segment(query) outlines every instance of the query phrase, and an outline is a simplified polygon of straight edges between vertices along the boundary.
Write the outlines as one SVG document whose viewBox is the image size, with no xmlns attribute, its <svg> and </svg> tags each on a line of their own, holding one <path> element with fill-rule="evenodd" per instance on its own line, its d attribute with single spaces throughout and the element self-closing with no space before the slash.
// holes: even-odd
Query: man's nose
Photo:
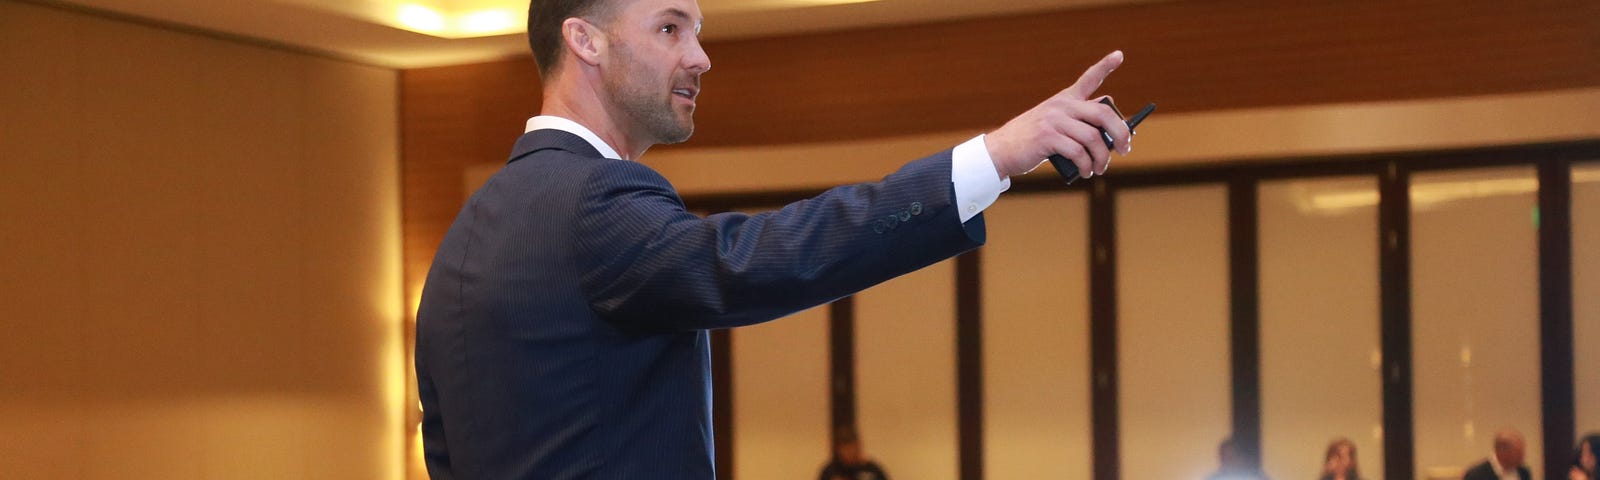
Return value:
<svg viewBox="0 0 1600 480">
<path fill-rule="evenodd" d="M 690 50 L 685 58 L 686 65 L 686 69 L 695 74 L 703 74 L 711 69 L 710 58 L 697 38 L 691 42 Z"/>
</svg>

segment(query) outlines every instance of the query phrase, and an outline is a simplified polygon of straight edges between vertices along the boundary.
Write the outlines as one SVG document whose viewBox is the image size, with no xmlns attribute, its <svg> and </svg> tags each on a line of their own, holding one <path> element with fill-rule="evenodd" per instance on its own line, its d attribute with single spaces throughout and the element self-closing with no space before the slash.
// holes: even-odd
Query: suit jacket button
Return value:
<svg viewBox="0 0 1600 480">
<path fill-rule="evenodd" d="M 908 210 L 900 210 L 897 215 L 900 222 L 905 222 L 907 221 L 912 217 Z"/>
<path fill-rule="evenodd" d="M 910 215 L 920 215 L 923 210 L 923 205 L 919 202 L 915 202 L 910 205 Z"/>
<path fill-rule="evenodd" d="M 897 227 L 899 220 L 897 216 L 891 213 L 885 220 L 889 229 L 893 229 Z"/>
<path fill-rule="evenodd" d="M 888 229 L 888 225 L 885 221 L 880 219 L 873 224 L 873 231 L 878 234 L 881 234 Z"/>
</svg>

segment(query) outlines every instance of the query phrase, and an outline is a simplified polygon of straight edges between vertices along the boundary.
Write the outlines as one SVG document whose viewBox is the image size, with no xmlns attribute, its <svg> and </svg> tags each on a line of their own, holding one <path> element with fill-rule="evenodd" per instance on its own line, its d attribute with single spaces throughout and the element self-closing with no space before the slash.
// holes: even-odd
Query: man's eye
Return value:
<svg viewBox="0 0 1600 480">
<path fill-rule="evenodd" d="M 674 24 L 669 24 L 661 26 L 660 32 L 670 34 L 675 34 L 677 30 L 677 26 Z"/>
</svg>

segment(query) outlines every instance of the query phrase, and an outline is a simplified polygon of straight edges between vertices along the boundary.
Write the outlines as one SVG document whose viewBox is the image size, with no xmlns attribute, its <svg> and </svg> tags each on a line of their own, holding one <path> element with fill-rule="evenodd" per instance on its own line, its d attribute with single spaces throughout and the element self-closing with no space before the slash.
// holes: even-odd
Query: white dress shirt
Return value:
<svg viewBox="0 0 1600 480">
<path fill-rule="evenodd" d="M 984 135 L 979 135 L 953 148 L 951 180 L 953 184 L 960 221 L 964 223 L 993 204 L 1011 185 L 1010 178 L 1000 178 L 987 151 Z M 588 128 L 572 120 L 556 116 L 542 115 L 530 118 L 527 122 L 525 132 L 543 129 L 556 129 L 577 135 L 587 141 L 605 158 L 620 159 L 620 155 Z"/>
<path fill-rule="evenodd" d="M 1499 464 L 1497 456 L 1492 450 L 1488 457 L 1490 465 L 1500 480 L 1521 480 L 1518 469 L 1514 467 L 1509 469 L 1504 468 Z"/>
</svg>

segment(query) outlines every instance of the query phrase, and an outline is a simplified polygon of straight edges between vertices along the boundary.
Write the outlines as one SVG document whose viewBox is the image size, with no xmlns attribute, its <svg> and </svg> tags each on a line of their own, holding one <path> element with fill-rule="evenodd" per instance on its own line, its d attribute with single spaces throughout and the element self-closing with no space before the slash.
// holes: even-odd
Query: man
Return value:
<svg viewBox="0 0 1600 480">
<path fill-rule="evenodd" d="M 1493 443 L 1493 450 L 1486 460 L 1467 470 L 1462 480 L 1531 480 L 1531 471 L 1523 465 L 1525 449 L 1524 439 L 1518 431 L 1507 428 L 1496 433 Z"/>
<path fill-rule="evenodd" d="M 698 39 L 702 15 L 694 0 L 535 0 L 529 9 L 529 36 L 544 85 L 542 110 L 515 145 L 509 163 L 468 200 L 439 247 L 425 286 L 418 315 L 416 358 L 425 458 L 434 479 L 714 478 L 708 330 L 755 324 L 828 302 L 979 246 L 986 239 L 981 211 L 1009 186 L 1009 177 L 1027 172 L 1055 152 L 1070 158 L 1087 177 L 1107 171 L 1110 153 L 1096 127 L 1107 130 L 1118 153 L 1128 153 L 1129 131 L 1112 110 L 1089 97 L 1123 57 L 1116 51 L 1089 69 L 1074 85 L 996 130 L 953 148 L 910 163 L 877 183 L 841 187 L 765 215 L 724 214 L 701 218 L 688 213 L 671 185 L 652 169 L 632 161 L 654 144 L 682 142 L 691 135 L 701 76 L 712 66 Z"/>
<path fill-rule="evenodd" d="M 1261 480 L 1266 478 L 1258 469 L 1254 467 L 1240 450 L 1239 442 L 1230 436 L 1224 439 L 1219 445 L 1218 450 L 1219 466 L 1217 470 L 1206 477 L 1206 480 Z"/>
<path fill-rule="evenodd" d="M 836 434 L 837 442 L 833 457 L 828 464 L 824 466 L 819 476 L 819 480 L 888 480 L 888 476 L 879 464 L 864 455 L 858 434 L 853 427 L 839 427 Z"/>
</svg>

